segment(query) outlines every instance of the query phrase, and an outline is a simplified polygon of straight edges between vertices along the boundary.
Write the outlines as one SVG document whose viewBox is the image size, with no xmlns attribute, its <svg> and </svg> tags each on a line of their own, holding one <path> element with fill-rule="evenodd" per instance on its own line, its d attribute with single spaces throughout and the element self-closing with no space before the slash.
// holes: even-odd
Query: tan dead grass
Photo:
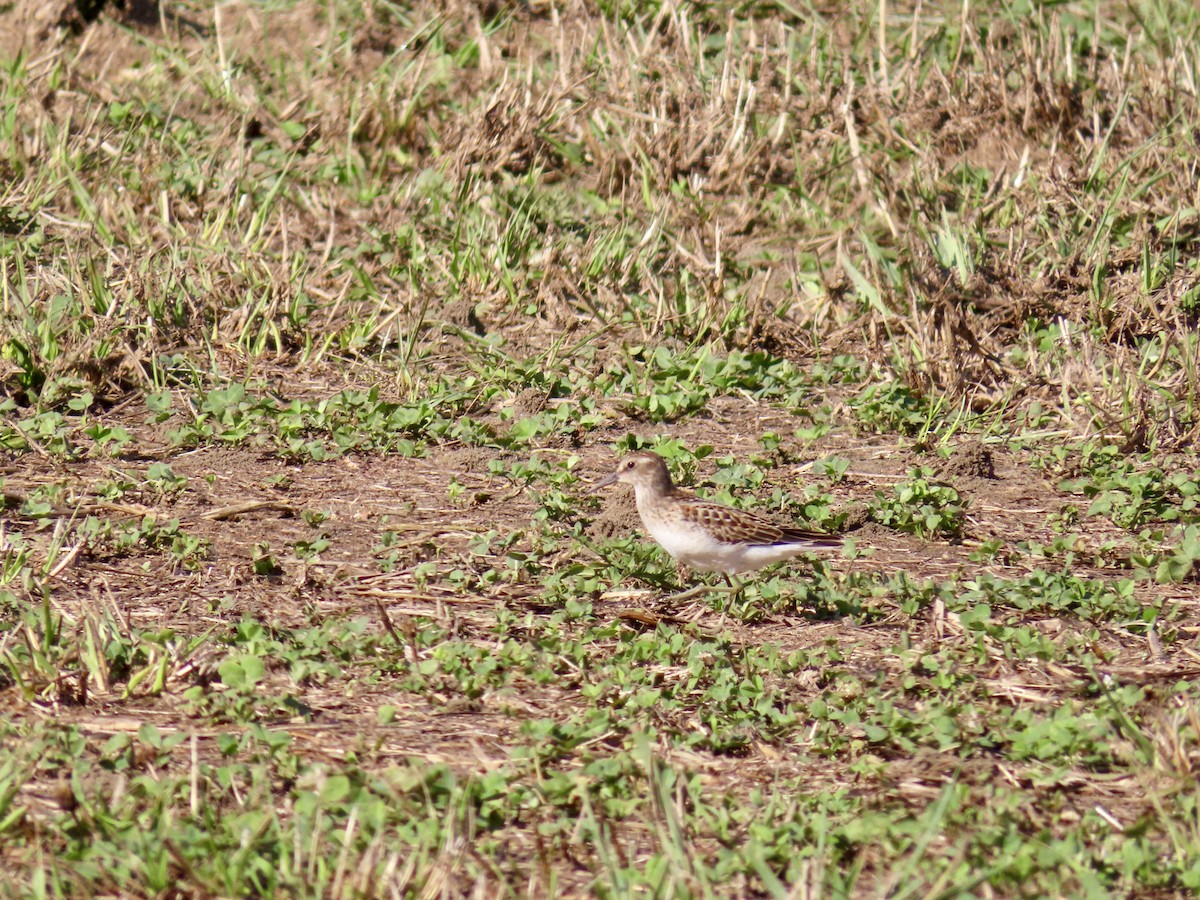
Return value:
<svg viewBox="0 0 1200 900">
<path fill-rule="evenodd" d="M 670 234 L 667 252 L 645 256 L 632 244 L 593 296 L 579 296 L 575 274 L 598 249 L 595 237 L 563 242 L 544 258 L 533 318 L 513 314 L 495 282 L 453 282 L 437 259 L 423 282 L 405 284 L 370 257 L 360 264 L 390 303 L 373 338 L 394 344 L 417 333 L 435 371 L 463 367 L 473 333 L 502 333 L 514 349 L 535 350 L 596 314 L 612 315 L 628 290 L 659 299 L 658 313 L 609 341 L 712 337 L 726 307 L 731 266 L 785 251 L 752 281 L 756 307 L 736 341 L 807 361 L 816 350 L 855 352 L 924 392 L 964 397 L 979 410 L 1055 399 L 1066 389 L 1083 407 L 1064 411 L 1071 434 L 1143 435 L 1146 381 L 1128 339 L 1147 332 L 1186 333 L 1193 324 L 1180 299 L 1196 282 L 1180 265 L 1149 295 L 1129 272 L 1137 254 L 1112 252 L 1107 335 L 1080 334 L 1077 361 L 1062 372 L 1035 356 L 1023 372 L 1001 360 L 1031 315 L 1083 324 L 1095 320 L 1090 270 L 1102 260 L 1082 249 L 1036 280 L 1029 266 L 1038 218 L 1063 227 L 1094 166 L 1112 178 L 1125 158 L 1135 183 L 1161 171 L 1160 198 L 1139 208 L 1146 219 L 1173 217 L 1176 198 L 1192 196 L 1191 163 L 1159 140 L 1158 103 L 1194 114 L 1195 96 L 1175 90 L 1185 78 L 1180 54 L 1151 64 L 1093 56 L 1087 96 L 1070 87 L 1061 32 L 1035 48 L 1000 28 L 966 49 L 978 70 L 966 92 L 922 75 L 916 55 L 851 91 L 838 77 L 797 85 L 786 29 L 770 21 L 747 33 L 702 20 L 703 10 L 668 2 L 644 34 L 619 32 L 586 4 L 515 6 L 523 28 L 485 35 L 477 4 L 449 4 L 434 16 L 447 43 L 478 42 L 476 76 L 451 84 L 429 72 L 428 35 L 381 13 L 359 28 L 349 52 L 336 46 L 315 7 L 267 16 L 247 3 L 184 11 L 160 29 L 139 4 L 72 34 L 65 5 L 19 3 L 0 17 L 6 26 L 28 14 L 30 54 L 77 53 L 74 87 L 22 98 L 18 116 L 65 126 L 60 147 L 26 146 L 27 157 L 85 150 L 129 164 L 105 144 L 99 106 L 137 89 L 135 75 L 160 40 L 204 78 L 217 78 L 203 47 L 218 40 L 228 61 L 252 67 L 257 56 L 337 54 L 339 77 L 277 84 L 277 97 L 229 97 L 224 106 L 184 93 L 175 112 L 227 135 L 203 191 L 162 202 L 162 186 L 149 177 L 143 194 L 97 190 L 112 169 L 92 172 L 96 218 L 119 224 L 111 247 L 90 232 L 87 212 L 61 193 L 45 230 L 66 256 L 28 274 L 37 303 L 67 289 L 88 259 L 102 254 L 104 281 L 123 298 L 163 293 L 186 281 L 190 315 L 138 342 L 125 335 L 98 365 L 93 349 L 116 334 L 102 324 L 50 371 L 83 379 L 103 402 L 118 402 L 143 388 L 148 354 L 188 348 L 210 334 L 224 372 L 273 380 L 291 396 L 325 396 L 342 387 L 380 385 L 393 396 L 410 388 L 386 360 L 304 359 L 295 340 L 253 359 L 242 338 L 282 314 L 293 256 L 303 258 L 305 288 L 327 302 L 308 327 L 330 333 L 369 310 L 350 275 L 329 262 L 331 246 L 414 222 L 429 245 L 438 234 L 407 184 L 415 171 L 444 162 L 456 188 L 487 217 L 490 191 L 535 173 L 548 181 L 573 179 L 621 209 L 596 226 L 628 216 L 631 235 Z M 129 622 L 193 633 L 249 615 L 297 626 L 315 615 L 369 615 L 402 637 L 421 618 L 484 642 L 496 607 L 539 609 L 536 584 L 462 593 L 414 579 L 416 565 L 468 566 L 467 542 L 485 530 L 526 530 L 535 507 L 524 493 L 487 475 L 488 452 L 444 445 L 421 461 L 355 456 L 301 467 L 243 448 L 173 453 L 160 430 L 118 406 L 110 418 L 131 429 L 140 457 L 69 465 L 33 453 L 5 464 L 5 492 L 16 498 L 50 482 L 62 484 L 61 517 L 99 510 L 88 498 L 111 464 L 132 469 L 161 456 L 190 484 L 179 499 L 139 497 L 122 514 L 173 518 L 212 547 L 200 572 L 178 570 L 159 556 L 113 557 L 83 549 L 54 574 L 55 608 L 77 622 L 100 604 Z M 452 696 L 398 697 L 385 686 L 304 686 L 312 723 L 278 722 L 315 759 L 339 762 L 353 749 L 372 768 L 412 758 L 482 773 L 504 761 L 521 722 L 583 707 L 571 686 L 520 685 L 516 695 L 464 704 Z M 970 502 L 963 544 L 926 543 L 868 526 L 857 534 L 871 555 L 853 562 L 855 570 L 939 580 L 974 572 L 1019 575 L 1028 567 L 972 563 L 969 550 L 988 538 L 1050 541 L 1047 513 L 1084 505 L 1030 474 L 1028 455 L 995 453 L 994 477 L 971 465 L 942 472 Z M 887 759 L 877 776 L 853 775 L 765 744 L 738 758 L 666 748 L 664 760 L 699 772 L 713 792 L 738 797 L 789 778 L 873 795 L 892 790 L 922 809 L 953 779 L 1036 790 L 1040 767 L 976 760 L 958 769 L 940 755 Z M 924 621 L 911 621 L 882 598 L 880 622 L 862 627 L 784 615 L 735 629 L 737 642 L 801 649 L 837 640 L 854 671 L 894 671 L 894 648 L 907 638 L 918 649 L 966 639 L 954 616 L 934 607 Z M 968 281 L 949 277 L 908 223 L 954 197 L 925 198 L 921 192 L 964 163 L 994 170 L 996 199 L 976 212 L 984 232 L 1012 235 Z M 216 759 L 215 732 L 182 720 L 171 690 L 155 697 L 64 684 L 55 703 L 23 704 L 16 715 L 73 724 L 99 739 L 149 723 L 194 734 L 193 759 Z M 1161 689 L 1162 726 L 1151 735 L 1176 773 L 1193 773 L 1197 754 L 1177 725 L 1199 730 L 1191 706 L 1169 707 L 1166 685 L 1196 675 L 1195 658 L 1183 641 L 1163 648 L 1104 627 L 1098 641 L 1118 681 Z M 667 434 L 726 453 L 747 454 L 764 431 L 790 432 L 792 416 L 724 397 L 697 418 L 652 427 L 621 416 L 578 453 L 588 474 L 611 468 L 609 442 L 628 432 Z M 260 138 L 286 149 L 312 189 L 287 198 L 256 238 L 209 253 L 201 239 L 214 211 L 227 210 L 231 233 L 248 233 L 250 214 L 238 208 L 237 185 L 270 177 L 273 165 L 254 158 Z M 839 503 L 863 502 L 929 457 L 897 441 L 840 430 L 811 451 L 851 459 L 851 476 L 834 490 Z M 885 308 L 865 317 L 837 260 L 865 256 L 855 216 L 887 223 L 914 290 L 896 291 L 874 270 Z M 1048 707 L 1078 693 L 1085 673 L 995 655 L 981 687 L 1000 702 Z M 1073 815 L 1100 804 L 1126 826 L 1150 810 L 1148 784 L 1080 770 L 1063 775 Z M 346 147 L 394 191 L 358 206 L 320 184 L 314 141 Z M 254 576 L 250 550 L 261 541 L 282 549 L 312 532 L 292 510 L 328 510 L 332 549 L 316 564 L 285 558 L 282 578 Z M 820 258 L 829 300 L 776 317 L 797 299 L 787 277 L 806 254 Z M 813 209 L 842 208 L 846 218 L 802 228 L 803 211 L 776 208 L 770 199 L 781 184 L 810 197 Z M 1200 613 L 1189 590 L 1139 586 L 1145 598 L 1180 602 L 1179 633 L 1200 634 Z M 1136 242 L 1194 250 L 1195 222 L 1136 231 Z M 698 39 L 722 39 L 747 61 L 709 77 Z M 396 570 L 380 576 L 373 546 L 384 528 L 401 533 Z M 682 312 L 666 302 L 685 271 L 703 285 L 702 303 Z M 628 503 L 617 499 L 593 525 L 605 535 L 635 524 Z M 49 534 L 6 508 L 3 527 L 25 533 L 49 562 Z M 600 616 L 654 605 L 648 594 L 596 598 Z M 1154 421 L 1157 439 L 1185 447 L 1200 425 Z M 168 146 L 138 147 L 136 165 L 147 174 L 171 160 Z M 1087 551 L 1129 535 L 1093 521 L 1081 541 Z M 655 837 L 643 830 L 619 837 L 630 859 L 647 852 Z M 830 9 L 831 29 L 851 46 L 859 24 Z M 1116 100 L 1130 83 L 1158 86 L 1117 113 Z M 169 278 L 144 260 L 185 247 Z M 531 829 L 506 836 L 521 858 L 535 858 Z M 369 76 L 401 52 L 408 65 L 383 84 Z M 1003 200 L 1029 200 L 1020 217 L 993 224 Z M 1077 623 L 1047 615 L 1038 626 L 1063 638 Z M 378 726 L 378 708 L 399 703 L 401 725 Z M 818 695 L 815 675 L 793 685 L 797 703 Z M 1077 563 L 1077 573 L 1106 580 L 1129 574 Z M 682 181 L 704 203 L 663 200 Z M 454 881 L 449 853 L 440 884 L 453 893 L 471 888 Z M 1178 375 L 1161 388 L 1188 397 L 1195 385 Z M 1056 826 L 1031 803 L 1029 832 Z M 253 320 L 243 298 L 261 290 L 267 299 Z M 452 477 L 469 489 L 460 506 L 447 499 Z M 33 203 L 18 183 L 4 198 L 12 206 Z M 281 126 L 294 119 L 307 133 L 294 141 Z M 551 85 L 533 75 L 542 65 L 557 72 Z M 774 475 L 788 482 L 804 473 L 796 465 Z M 778 121 L 764 139 L 751 124 Z M 581 164 L 556 148 L 577 144 Z M 709 612 L 692 625 L 717 628 Z M 1036 178 L 1035 197 L 1018 190 Z M 37 783 L 52 794 L 52 772 Z"/>
</svg>

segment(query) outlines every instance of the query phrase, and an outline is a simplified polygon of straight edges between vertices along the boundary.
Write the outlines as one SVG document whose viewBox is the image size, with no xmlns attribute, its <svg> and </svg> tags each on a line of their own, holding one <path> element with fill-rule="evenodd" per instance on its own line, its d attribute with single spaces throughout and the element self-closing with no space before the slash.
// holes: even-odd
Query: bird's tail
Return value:
<svg viewBox="0 0 1200 900">
<path fill-rule="evenodd" d="M 806 543 L 814 549 L 835 549 L 841 547 L 844 540 L 838 536 L 821 533 L 798 528 L 784 528 L 781 543 Z"/>
</svg>

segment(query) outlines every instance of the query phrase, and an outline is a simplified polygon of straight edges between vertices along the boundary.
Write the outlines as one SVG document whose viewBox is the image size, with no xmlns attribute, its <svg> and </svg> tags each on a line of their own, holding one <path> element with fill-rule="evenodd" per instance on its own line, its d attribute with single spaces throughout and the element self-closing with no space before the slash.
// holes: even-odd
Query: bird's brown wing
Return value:
<svg viewBox="0 0 1200 900">
<path fill-rule="evenodd" d="M 810 543 L 816 546 L 837 546 L 841 542 L 824 535 L 796 528 L 782 527 L 767 519 L 749 512 L 691 497 L 681 508 L 685 519 L 708 530 L 721 540 L 733 543 L 766 546 L 789 543 Z"/>
</svg>

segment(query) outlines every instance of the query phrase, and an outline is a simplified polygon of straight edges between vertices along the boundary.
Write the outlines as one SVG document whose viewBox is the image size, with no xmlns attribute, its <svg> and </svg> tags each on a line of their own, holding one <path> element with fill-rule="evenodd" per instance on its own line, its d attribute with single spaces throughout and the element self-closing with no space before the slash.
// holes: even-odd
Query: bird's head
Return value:
<svg viewBox="0 0 1200 900">
<path fill-rule="evenodd" d="M 636 451 L 628 454 L 621 459 L 613 472 L 591 487 L 590 493 L 614 483 L 627 483 L 635 487 L 656 488 L 663 490 L 670 490 L 672 484 L 666 464 L 662 457 L 650 451 Z"/>
</svg>

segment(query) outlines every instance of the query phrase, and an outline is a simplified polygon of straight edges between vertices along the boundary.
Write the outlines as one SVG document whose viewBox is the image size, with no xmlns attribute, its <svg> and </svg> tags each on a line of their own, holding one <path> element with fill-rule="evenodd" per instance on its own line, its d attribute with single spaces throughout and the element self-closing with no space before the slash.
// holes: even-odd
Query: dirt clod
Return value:
<svg viewBox="0 0 1200 900">
<path fill-rule="evenodd" d="M 593 538 L 606 540 L 628 536 L 631 532 L 642 529 L 641 522 L 632 491 L 615 489 L 607 498 L 602 512 L 592 523 L 588 531 Z"/>
<path fill-rule="evenodd" d="M 951 456 L 939 469 L 939 474 L 945 478 L 964 477 L 962 476 L 990 479 L 996 479 L 993 455 L 989 449 L 981 443 L 972 441 L 961 444 L 956 448 Z"/>
</svg>

